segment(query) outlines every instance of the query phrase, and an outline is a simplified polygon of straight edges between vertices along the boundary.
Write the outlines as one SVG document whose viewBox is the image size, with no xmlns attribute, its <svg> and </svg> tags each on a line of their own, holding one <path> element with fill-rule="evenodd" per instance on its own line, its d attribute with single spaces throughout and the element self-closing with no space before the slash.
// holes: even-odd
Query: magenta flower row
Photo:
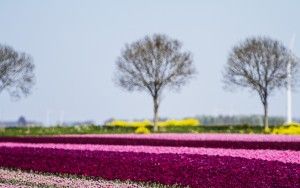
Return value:
<svg viewBox="0 0 300 188">
<path fill-rule="evenodd" d="M 143 135 L 141 136 L 128 134 L 130 135 L 119 135 L 115 136 L 111 135 L 102 135 L 98 136 L 94 135 L 84 136 L 85 135 L 67 136 L 59 136 L 37 137 L 0 137 L 0 142 L 10 142 L 33 143 L 53 143 L 86 144 L 115 145 L 132 145 L 139 146 L 137 145 L 160 146 L 185 147 L 198 147 L 221 148 L 244 149 L 263 149 L 286 150 L 291 150 L 300 151 L 300 141 L 299 136 L 256 135 L 244 135 L 208 134 L 196 134 L 198 135 L 190 134 L 181 135 L 175 134 L 165 134 Z"/>
<path fill-rule="evenodd" d="M 80 151 L 84 150 L 95 151 L 127 152 L 160 154 L 193 154 L 200 155 L 219 156 L 223 156 L 240 157 L 250 159 L 258 159 L 270 161 L 277 161 L 285 163 L 293 163 L 300 164 L 300 151 L 284 150 L 260 150 L 238 149 L 210 148 L 199 148 L 187 147 L 175 147 L 153 146 L 135 146 L 113 145 L 96 145 L 84 144 L 86 145 L 78 144 L 49 144 L 27 143 L 0 143 L 0 149 L 9 147 L 12 148 L 26 147 L 27 148 L 45 148 L 56 149 L 75 150 Z"/>
<path fill-rule="evenodd" d="M 177 183 L 185 186 L 196 187 L 238 187 L 300 187 L 300 174 L 299 151 L 285 151 L 263 150 L 266 153 L 265 158 L 254 158 L 255 154 L 263 156 L 263 151 L 258 150 L 254 151 L 238 150 L 198 148 L 171 148 L 173 147 L 128 146 L 122 150 L 123 146 L 104 146 L 57 144 L 30 144 L 2 143 L 0 147 L 0 166 L 45 172 L 60 173 L 66 173 L 89 176 L 101 177 L 109 180 L 112 179 L 158 182 L 171 185 Z M 279 157 L 280 158 L 296 158 L 289 161 L 275 160 Z M 220 155 L 212 153 L 219 151 Z M 252 157 L 241 157 L 248 155 Z M 240 151 L 242 155 L 237 155 Z"/>
</svg>

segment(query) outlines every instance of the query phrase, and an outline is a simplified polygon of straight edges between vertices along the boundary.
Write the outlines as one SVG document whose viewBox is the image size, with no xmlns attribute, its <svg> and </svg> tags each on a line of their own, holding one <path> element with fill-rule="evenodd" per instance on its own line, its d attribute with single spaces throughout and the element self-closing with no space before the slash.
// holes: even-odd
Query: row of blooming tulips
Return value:
<svg viewBox="0 0 300 188">
<path fill-rule="evenodd" d="M 300 151 L 300 137 L 296 136 L 288 136 L 266 135 L 232 135 L 210 134 L 202 134 L 198 135 L 188 134 L 184 135 L 176 134 L 167 134 L 159 135 L 161 134 L 145 135 L 132 135 L 119 135 L 117 136 L 109 135 L 71 136 L 59 136 L 37 137 L 0 137 L 0 142 L 8 142 L 31 143 L 54 143 L 77 144 L 91 144 L 114 145 L 137 145 L 160 146 L 189 147 L 199 147 L 243 149 L 265 149 L 288 150 L 293 150 Z"/>
<path fill-rule="evenodd" d="M 66 173 L 89 176 L 101 177 L 110 180 L 114 179 L 150 182 L 159 182 L 164 184 L 171 185 L 176 183 L 184 186 L 201 187 L 300 187 L 300 151 L 258 150 L 246 150 L 228 149 L 169 147 L 143 146 L 113 146 L 93 145 L 59 144 L 37 144 L 15 143 L 1 143 L 0 148 L 0 166 L 45 172 L 58 173 Z"/>
</svg>

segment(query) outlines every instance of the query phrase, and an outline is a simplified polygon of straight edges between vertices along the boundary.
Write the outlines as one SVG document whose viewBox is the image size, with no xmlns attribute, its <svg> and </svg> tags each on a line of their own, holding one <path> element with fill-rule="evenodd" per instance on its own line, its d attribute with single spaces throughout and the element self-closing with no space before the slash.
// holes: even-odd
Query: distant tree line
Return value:
<svg viewBox="0 0 300 188">
<path fill-rule="evenodd" d="M 207 126 L 212 125 L 244 125 L 259 126 L 263 126 L 264 122 L 264 116 L 262 115 L 215 115 L 217 116 L 209 115 L 199 115 L 195 117 L 188 117 L 190 118 L 194 118 L 198 119 L 201 123 L 201 125 Z M 281 125 L 285 123 L 285 117 L 277 116 L 270 116 L 269 119 L 269 124 L 272 126 Z M 128 121 L 135 121 L 139 122 L 149 118 L 142 118 L 140 119 L 123 119 L 121 120 Z M 103 122 L 102 124 L 105 125 L 110 122 L 117 119 L 111 118 Z M 164 117 L 160 117 L 158 121 L 165 121 L 171 118 Z M 293 119 L 299 123 L 300 119 L 300 118 L 296 119 Z"/>
<path fill-rule="evenodd" d="M 41 122 L 36 121 L 28 120 L 23 116 L 21 116 L 15 121 L 0 121 L 0 128 L 13 127 L 30 127 L 39 126 L 43 126 L 45 125 Z M 54 123 L 50 126 L 76 126 L 91 125 L 95 125 L 95 123 L 96 122 L 87 120 L 88 121 L 72 121 L 60 123 Z"/>
<path fill-rule="evenodd" d="M 17 119 L 19 120 L 13 121 L 0 121 L 0 128 L 9 127 L 26 127 L 31 126 L 42 125 L 42 123 L 40 122 L 28 120 L 23 116 L 21 116 Z"/>
<path fill-rule="evenodd" d="M 263 126 L 264 120 L 263 122 L 264 116 L 262 115 L 223 115 L 213 116 L 207 115 L 203 115 L 201 116 L 197 116 L 197 117 L 201 122 L 202 125 L 256 125 Z M 274 116 L 270 116 L 269 119 L 269 124 L 272 125 L 281 125 L 286 122 L 284 117 Z"/>
</svg>

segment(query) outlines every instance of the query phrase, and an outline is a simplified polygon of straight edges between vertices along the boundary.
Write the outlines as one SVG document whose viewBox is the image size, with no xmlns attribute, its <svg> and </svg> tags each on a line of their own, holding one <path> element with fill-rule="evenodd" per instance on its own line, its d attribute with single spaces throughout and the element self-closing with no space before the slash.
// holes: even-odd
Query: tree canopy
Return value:
<svg viewBox="0 0 300 188">
<path fill-rule="evenodd" d="M 12 97 L 20 98 L 23 95 L 29 94 L 32 87 L 35 81 L 33 60 L 30 55 L 26 54 L 27 53 L 19 52 L 15 51 L 12 47 L 4 45 L 0 45 L 0 92 L 7 90 Z"/>
</svg>

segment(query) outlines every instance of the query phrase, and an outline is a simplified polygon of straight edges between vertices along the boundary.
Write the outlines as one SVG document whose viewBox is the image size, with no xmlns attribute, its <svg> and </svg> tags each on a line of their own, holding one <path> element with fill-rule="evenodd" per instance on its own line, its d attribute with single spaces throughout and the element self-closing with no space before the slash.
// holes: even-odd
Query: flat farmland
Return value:
<svg viewBox="0 0 300 188">
<path fill-rule="evenodd" d="M 138 182 L 157 183 L 167 186 L 177 185 L 184 187 L 300 187 L 300 136 L 268 135 L 212 134 L 160 134 L 140 135 L 130 134 L 110 135 L 73 135 L 38 137 L 0 137 L 0 167 L 45 173 L 62 174 L 67 174 L 95 178 L 101 178 L 109 181 L 114 180 Z"/>
</svg>

